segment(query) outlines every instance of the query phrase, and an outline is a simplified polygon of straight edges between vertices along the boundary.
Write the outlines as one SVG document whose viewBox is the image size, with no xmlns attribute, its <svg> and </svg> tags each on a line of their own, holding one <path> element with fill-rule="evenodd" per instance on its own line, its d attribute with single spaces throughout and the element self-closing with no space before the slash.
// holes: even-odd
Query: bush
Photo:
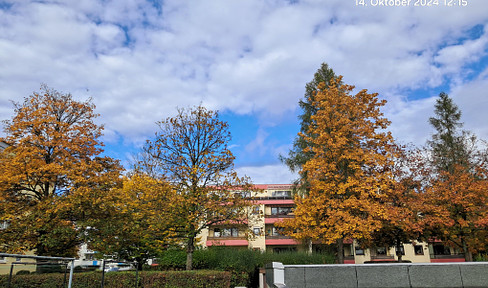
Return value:
<svg viewBox="0 0 488 288">
<path fill-rule="evenodd" d="M 74 268 L 74 272 L 77 273 L 84 272 L 95 271 L 99 269 L 99 266 L 88 266 L 82 265 L 84 266 L 75 266 Z"/>
<path fill-rule="evenodd" d="M 139 272 L 139 279 L 140 287 L 145 288 L 230 288 L 231 274 L 227 272 L 211 271 L 178 271 L 156 272 L 145 272 Z M 12 278 L 11 288 L 48 288 L 63 287 L 64 274 L 31 274 L 29 275 L 19 275 Z M 135 287 L 135 272 L 121 272 L 105 274 L 104 288 L 126 288 Z M 102 275 L 101 272 L 88 272 L 73 275 L 73 288 L 100 288 Z M 7 287 L 8 275 L 0 275 L 0 287 Z"/>
<path fill-rule="evenodd" d="M 258 269 L 271 262 L 281 262 L 284 264 L 317 264 L 334 263 L 335 259 L 332 255 L 327 253 L 313 254 L 309 254 L 298 252 L 264 253 L 247 249 L 238 249 L 226 247 L 210 247 L 210 248 L 195 251 L 193 257 L 194 260 L 193 265 L 194 269 L 202 269 L 226 271 L 232 272 L 231 287 L 238 286 L 257 287 L 258 279 Z M 159 266 L 149 268 L 152 270 L 181 270 L 185 269 L 186 261 L 186 253 L 182 250 L 169 250 L 164 252 L 158 260 Z"/>
<path fill-rule="evenodd" d="M 186 265 L 186 252 L 182 250 L 172 249 L 165 251 L 158 259 L 158 265 L 156 269 L 163 270 L 181 270 L 185 269 Z"/>
<path fill-rule="evenodd" d="M 66 268 L 66 266 L 65 265 L 57 264 L 45 264 L 41 265 L 37 265 L 36 273 L 64 273 Z"/>
<path fill-rule="evenodd" d="M 30 271 L 26 270 L 21 270 L 17 272 L 16 275 L 26 275 L 30 274 Z"/>
</svg>

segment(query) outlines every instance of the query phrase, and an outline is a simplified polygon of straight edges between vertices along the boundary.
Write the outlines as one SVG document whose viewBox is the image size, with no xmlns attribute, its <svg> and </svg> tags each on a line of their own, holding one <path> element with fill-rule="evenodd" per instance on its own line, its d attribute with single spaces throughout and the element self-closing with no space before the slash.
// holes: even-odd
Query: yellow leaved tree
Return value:
<svg viewBox="0 0 488 288">
<path fill-rule="evenodd" d="M 191 109 L 178 109 L 177 115 L 158 122 L 159 130 L 152 141 L 147 141 L 136 168 L 154 177 L 162 179 L 170 183 L 176 191 L 172 205 L 173 216 L 172 223 L 167 227 L 174 233 L 175 239 L 185 244 L 187 255 L 186 270 L 192 270 L 193 253 L 195 249 L 197 237 L 201 231 L 215 224 L 246 224 L 248 216 L 247 209 L 251 203 L 237 191 L 249 191 L 253 189 L 249 179 L 238 177 L 233 168 L 234 157 L 227 146 L 231 138 L 227 123 L 220 120 L 217 112 L 199 106 Z"/>
<path fill-rule="evenodd" d="M 139 270 L 146 261 L 154 257 L 174 243 L 174 232 L 170 227 L 174 224 L 175 206 L 178 201 L 176 191 L 169 183 L 141 173 L 134 173 L 131 175 L 123 178 L 123 183 L 121 187 L 115 188 L 98 199 L 105 206 L 101 209 L 107 214 L 99 218 L 91 217 L 84 222 L 87 228 L 84 235 L 89 248 L 102 254 L 109 255 L 116 258 L 137 263 Z"/>
<path fill-rule="evenodd" d="M 373 232 L 378 231 L 387 217 L 388 203 L 388 195 L 394 186 L 394 179 L 391 169 L 395 156 L 395 147 L 392 136 L 385 130 L 390 123 L 379 110 L 386 102 L 378 99 L 377 94 L 370 94 L 364 89 L 353 95 L 353 86 L 342 84 L 342 77 L 337 77 L 326 90 L 323 83 L 318 84 L 312 103 L 317 112 L 311 116 L 311 123 L 307 134 L 301 134 L 306 141 L 313 144 L 304 149 L 314 155 L 304 164 L 300 173 L 306 173 L 310 188 L 308 195 L 296 195 L 295 218 L 285 221 L 280 225 L 284 227 L 287 234 L 304 241 L 312 240 L 327 244 L 336 244 L 338 251 L 338 262 L 343 264 L 343 241 L 347 239 L 356 239 L 363 242 L 372 241 Z"/>
</svg>

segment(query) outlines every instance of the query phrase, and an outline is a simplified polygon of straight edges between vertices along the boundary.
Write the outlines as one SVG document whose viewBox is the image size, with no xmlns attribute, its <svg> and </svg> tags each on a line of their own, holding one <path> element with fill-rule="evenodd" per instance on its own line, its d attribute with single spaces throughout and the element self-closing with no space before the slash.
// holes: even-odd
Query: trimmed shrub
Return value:
<svg viewBox="0 0 488 288">
<path fill-rule="evenodd" d="M 181 270 L 185 269 L 186 265 L 186 252 L 183 250 L 172 249 L 165 251 L 158 259 L 158 264 L 159 264 L 156 269 L 161 270 Z"/>
<path fill-rule="evenodd" d="M 17 272 L 16 275 L 26 275 L 30 274 L 30 271 L 26 270 L 21 270 Z"/>
<path fill-rule="evenodd" d="M 238 286 L 257 287 L 258 283 L 258 269 L 264 267 L 265 263 L 276 262 L 281 262 L 284 264 L 319 264 L 334 263 L 335 259 L 332 255 L 327 253 L 309 254 L 298 252 L 264 253 L 247 249 L 238 249 L 227 247 L 210 247 L 210 248 L 195 251 L 193 257 L 193 265 L 194 269 L 202 269 L 226 271 L 230 272 L 232 276 L 231 287 Z M 186 254 L 184 250 L 169 250 L 164 252 L 158 260 L 159 265 L 148 268 L 151 270 L 185 270 Z"/>
<path fill-rule="evenodd" d="M 184 271 L 148 272 L 144 271 L 139 273 L 139 287 L 146 288 L 230 288 L 231 274 L 227 272 L 213 271 Z M 17 275 L 12 278 L 11 288 L 50 288 L 63 287 L 64 274 L 54 274 L 41 274 Z M 135 287 L 136 276 L 134 271 L 127 272 L 107 273 L 105 277 L 104 287 L 109 288 L 126 288 Z M 102 272 L 88 272 L 86 273 L 78 273 L 73 275 L 73 288 L 98 288 L 101 284 Z M 0 275 L 0 287 L 7 287 L 8 275 Z"/>
<path fill-rule="evenodd" d="M 59 264 L 45 264 L 43 265 L 37 265 L 36 273 L 64 273 L 66 268 L 66 266 Z"/>
</svg>

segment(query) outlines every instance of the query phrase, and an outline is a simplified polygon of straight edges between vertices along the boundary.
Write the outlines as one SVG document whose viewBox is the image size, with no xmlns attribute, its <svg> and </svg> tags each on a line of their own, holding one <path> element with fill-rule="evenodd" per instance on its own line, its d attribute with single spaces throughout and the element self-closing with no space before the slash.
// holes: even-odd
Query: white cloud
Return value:
<svg viewBox="0 0 488 288">
<path fill-rule="evenodd" d="M 260 166 L 252 167 L 254 166 L 240 167 L 235 170 L 241 177 L 245 175 L 250 177 L 254 184 L 289 184 L 294 182 L 299 176 L 297 174 L 290 172 L 288 168 L 284 165 L 277 164 L 279 165 L 270 165 Z"/>
<path fill-rule="evenodd" d="M 38 88 L 41 82 L 81 98 L 92 96 L 101 116 L 100 122 L 106 123 L 106 141 L 116 143 L 122 138 L 127 143 L 140 143 L 142 139 L 150 137 L 155 129 L 154 122 L 174 113 L 175 108 L 202 103 L 210 108 L 255 115 L 260 122 L 262 131 L 294 115 L 298 101 L 303 96 L 305 83 L 310 81 L 322 62 L 327 62 L 337 73 L 345 76 L 344 81 L 380 94 L 394 104 L 387 112 L 394 134 L 408 142 L 421 143 L 428 135 L 428 117 L 435 99 L 410 99 L 403 91 L 419 88 L 434 88 L 450 81 L 453 94 L 465 110 L 466 122 L 485 134 L 483 124 L 487 120 L 478 105 L 472 104 L 459 95 L 473 95 L 470 101 L 483 101 L 482 92 L 486 85 L 486 78 L 480 77 L 469 83 L 467 65 L 478 62 L 487 52 L 488 5 L 482 0 L 470 0 L 468 7 L 356 7 L 353 1 L 299 1 L 290 5 L 287 1 L 227 1 L 223 0 L 190 2 L 173 0 L 159 4 L 152 1 L 125 0 L 121 1 L 4 1 L 11 4 L 11 8 L 0 8 L 0 119 L 10 118 L 12 111 L 3 107 L 9 106 L 8 99 L 19 101 Z M 243 147 L 260 147 L 274 155 L 288 144 L 269 141 L 263 133 L 254 143 L 238 143 Z M 466 33 L 476 25 L 483 25 L 485 30 L 481 37 L 473 39 Z"/>
<path fill-rule="evenodd" d="M 488 140 L 487 114 L 484 107 L 488 107 L 488 99 L 487 95 L 488 87 L 488 67 L 473 81 L 457 87 L 454 87 L 450 95 L 455 103 L 458 105 L 462 113 L 461 121 L 465 123 L 464 128 L 473 132 L 481 139 Z"/>
</svg>

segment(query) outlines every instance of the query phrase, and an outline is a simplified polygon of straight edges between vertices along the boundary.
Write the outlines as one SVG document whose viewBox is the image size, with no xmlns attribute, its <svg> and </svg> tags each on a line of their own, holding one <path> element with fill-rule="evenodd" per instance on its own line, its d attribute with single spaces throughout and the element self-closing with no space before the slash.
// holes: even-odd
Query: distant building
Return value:
<svg viewBox="0 0 488 288">
<path fill-rule="evenodd" d="M 284 251 L 308 251 L 309 246 L 290 237 L 282 235 L 279 228 L 275 226 L 275 223 L 294 216 L 293 210 L 295 206 L 292 194 L 293 185 L 289 184 L 265 184 L 255 186 L 262 192 L 250 192 L 247 196 L 255 200 L 256 207 L 254 211 L 248 212 L 256 216 L 246 225 L 215 225 L 201 232 L 199 245 L 203 247 L 222 246 L 257 250 L 278 253 Z M 452 248 L 445 246 L 440 241 L 432 241 L 428 243 L 411 241 L 413 242 L 403 244 L 403 259 L 415 263 L 438 262 L 459 262 L 464 261 L 464 256 Z M 361 248 L 355 240 L 344 241 L 345 263 L 356 263 L 394 261 L 398 259 L 394 247 L 380 247 L 368 249 Z M 323 249 L 324 245 L 317 243 L 312 243 L 312 250 L 319 251 Z M 248 238 L 247 231 L 251 231 L 252 235 Z"/>
</svg>

